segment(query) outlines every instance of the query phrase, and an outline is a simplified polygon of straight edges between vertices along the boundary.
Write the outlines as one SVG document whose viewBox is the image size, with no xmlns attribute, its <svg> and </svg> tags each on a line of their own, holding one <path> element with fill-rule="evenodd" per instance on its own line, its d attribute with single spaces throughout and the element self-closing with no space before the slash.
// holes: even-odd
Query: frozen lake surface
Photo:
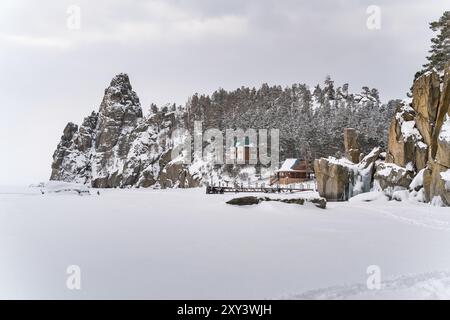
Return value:
<svg viewBox="0 0 450 320">
<path fill-rule="evenodd" d="M 421 203 L 388 201 L 382 198 L 369 202 L 355 200 L 343 203 L 329 203 L 324 211 L 310 204 L 304 206 L 274 202 L 263 202 L 255 206 L 238 207 L 225 204 L 236 194 L 206 195 L 204 189 L 174 190 L 100 190 L 100 195 L 91 189 L 92 196 L 80 196 L 75 192 L 41 193 L 39 188 L 2 188 L 0 192 L 0 298 L 79 299 L 127 298 L 150 299 L 216 299 L 339 298 L 450 298 L 450 209 L 434 207 Z M 68 290 L 66 268 L 75 264 L 81 268 L 81 290 Z M 366 283 L 368 266 L 380 267 L 381 290 L 368 290 Z"/>
</svg>

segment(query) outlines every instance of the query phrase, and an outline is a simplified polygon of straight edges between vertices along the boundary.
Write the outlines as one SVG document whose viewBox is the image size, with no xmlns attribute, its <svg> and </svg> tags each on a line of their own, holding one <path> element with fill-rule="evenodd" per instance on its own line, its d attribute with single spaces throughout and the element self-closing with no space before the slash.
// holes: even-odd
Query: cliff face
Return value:
<svg viewBox="0 0 450 320">
<path fill-rule="evenodd" d="M 450 65 L 446 66 L 442 84 L 439 76 L 435 71 L 427 72 L 416 80 L 413 87 L 413 99 L 411 104 L 403 103 L 397 110 L 390 126 L 386 165 L 393 164 L 404 168 L 411 174 L 422 175 L 418 180 L 422 181 L 425 201 L 440 203 L 449 206 L 450 202 L 450 100 Z M 387 185 L 383 175 L 378 175 L 382 185 Z M 395 185 L 388 186 L 395 187 Z"/>
<path fill-rule="evenodd" d="M 72 123 L 67 124 L 53 157 L 52 170 L 50 180 L 84 183 L 99 188 L 107 188 L 133 186 L 147 187 L 151 186 L 172 187 L 176 184 L 182 187 L 190 187 L 199 185 L 199 177 L 193 177 L 183 165 L 172 162 L 170 158 L 172 143 L 170 139 L 172 132 L 175 128 L 176 112 L 171 112 L 143 117 L 138 95 L 133 91 L 127 74 L 118 74 L 111 82 L 109 87 L 105 89 L 105 93 L 98 112 L 86 117 L 80 127 Z"/>
<path fill-rule="evenodd" d="M 346 200 L 350 197 L 360 192 L 365 192 L 370 189 L 383 190 L 392 198 L 396 198 L 396 192 L 407 192 L 412 197 L 419 201 L 430 202 L 436 205 L 450 206 L 450 63 L 446 68 L 443 77 L 433 71 L 424 74 L 416 80 L 413 86 L 413 98 L 411 102 L 403 101 L 397 108 L 389 127 L 388 146 L 385 159 L 381 152 L 374 152 L 370 162 L 373 166 L 373 170 L 369 171 L 359 169 L 364 160 L 358 164 L 352 164 L 358 158 L 347 153 L 348 160 L 330 158 L 326 159 L 322 158 L 315 161 L 315 169 L 319 194 L 329 200 Z M 359 176 L 365 184 L 357 183 Z M 345 142 L 347 150 L 348 138 Z"/>
</svg>

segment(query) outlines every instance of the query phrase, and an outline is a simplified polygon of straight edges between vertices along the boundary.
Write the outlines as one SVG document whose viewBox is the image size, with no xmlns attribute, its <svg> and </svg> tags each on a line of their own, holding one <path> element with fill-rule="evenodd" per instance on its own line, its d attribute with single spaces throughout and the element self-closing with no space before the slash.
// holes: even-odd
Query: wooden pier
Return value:
<svg viewBox="0 0 450 320">
<path fill-rule="evenodd" d="M 236 193 L 242 193 L 240 192 L 247 193 L 289 193 L 298 192 L 311 191 L 315 191 L 314 189 L 304 188 L 294 188 L 277 186 L 275 187 L 268 187 L 260 186 L 262 187 L 254 186 L 236 186 L 232 187 L 224 186 L 206 186 L 206 194 L 213 194 Z"/>
</svg>

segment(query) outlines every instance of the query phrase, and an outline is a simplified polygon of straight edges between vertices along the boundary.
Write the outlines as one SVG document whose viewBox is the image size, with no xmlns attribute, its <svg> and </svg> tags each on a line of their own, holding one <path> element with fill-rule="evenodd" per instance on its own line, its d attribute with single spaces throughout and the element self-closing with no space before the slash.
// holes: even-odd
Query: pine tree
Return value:
<svg viewBox="0 0 450 320">
<path fill-rule="evenodd" d="M 426 57 L 428 61 L 423 67 L 425 69 L 415 74 L 415 79 L 427 71 L 431 70 L 434 68 L 439 72 L 443 71 L 445 66 L 450 60 L 450 11 L 446 11 L 438 20 L 430 23 L 430 29 L 438 34 L 435 37 L 431 39 L 431 48 L 429 51 L 430 55 Z"/>
<path fill-rule="evenodd" d="M 152 103 L 150 106 L 150 113 L 153 114 L 154 114 L 158 113 L 158 108 L 156 104 Z"/>
</svg>

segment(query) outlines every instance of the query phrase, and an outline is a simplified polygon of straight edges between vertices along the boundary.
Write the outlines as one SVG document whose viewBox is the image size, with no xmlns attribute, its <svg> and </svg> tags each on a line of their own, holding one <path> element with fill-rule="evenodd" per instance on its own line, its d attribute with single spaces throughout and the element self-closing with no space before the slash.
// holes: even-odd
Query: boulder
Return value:
<svg viewBox="0 0 450 320">
<path fill-rule="evenodd" d="M 329 201 L 344 201 L 357 194 L 369 191 L 372 185 L 375 164 L 382 154 L 381 148 L 376 147 L 358 163 L 356 164 L 345 158 L 341 159 L 337 159 L 332 157 L 327 158 L 316 159 L 314 163 L 314 169 L 317 182 L 317 186 L 320 196 Z"/>
<path fill-rule="evenodd" d="M 374 176 L 374 180 L 379 187 L 383 190 L 390 188 L 394 189 L 396 187 L 402 187 L 408 189 L 414 177 L 414 171 L 399 166 L 393 163 L 382 163 L 377 164 Z"/>
<path fill-rule="evenodd" d="M 251 205 L 258 204 L 263 201 L 273 201 L 286 203 L 290 204 L 294 204 L 303 205 L 307 202 L 311 202 L 317 207 L 321 209 L 325 209 L 327 203 L 326 199 L 322 198 L 290 198 L 284 199 L 265 197 L 246 196 L 246 197 L 235 198 L 226 202 L 227 204 L 243 206 L 244 205 Z"/>
<path fill-rule="evenodd" d="M 324 198 L 314 198 L 310 200 L 310 201 L 316 205 L 316 207 L 323 209 L 325 209 L 327 204 L 327 200 Z"/>
<path fill-rule="evenodd" d="M 425 168 L 421 170 L 416 174 L 411 183 L 409 186 L 409 190 L 419 191 L 419 190 L 423 188 L 424 182 L 424 173 L 426 170 L 426 168 Z"/>
<path fill-rule="evenodd" d="M 244 197 L 241 197 L 232 199 L 226 202 L 228 204 L 233 205 L 237 205 L 241 206 L 246 205 L 252 205 L 257 204 L 261 201 L 258 197 L 252 196 L 248 196 Z"/>
<path fill-rule="evenodd" d="M 314 169 L 317 182 L 317 188 L 320 196 L 325 198 L 329 201 L 346 201 L 351 195 L 354 178 L 354 172 L 352 168 L 353 163 L 346 159 L 336 159 L 331 157 L 327 159 L 323 158 L 314 160 Z"/>
<path fill-rule="evenodd" d="M 379 147 L 375 147 L 373 150 L 360 161 L 359 166 L 360 169 L 367 169 L 371 167 L 380 157 L 382 152 L 382 149 Z"/>
</svg>

